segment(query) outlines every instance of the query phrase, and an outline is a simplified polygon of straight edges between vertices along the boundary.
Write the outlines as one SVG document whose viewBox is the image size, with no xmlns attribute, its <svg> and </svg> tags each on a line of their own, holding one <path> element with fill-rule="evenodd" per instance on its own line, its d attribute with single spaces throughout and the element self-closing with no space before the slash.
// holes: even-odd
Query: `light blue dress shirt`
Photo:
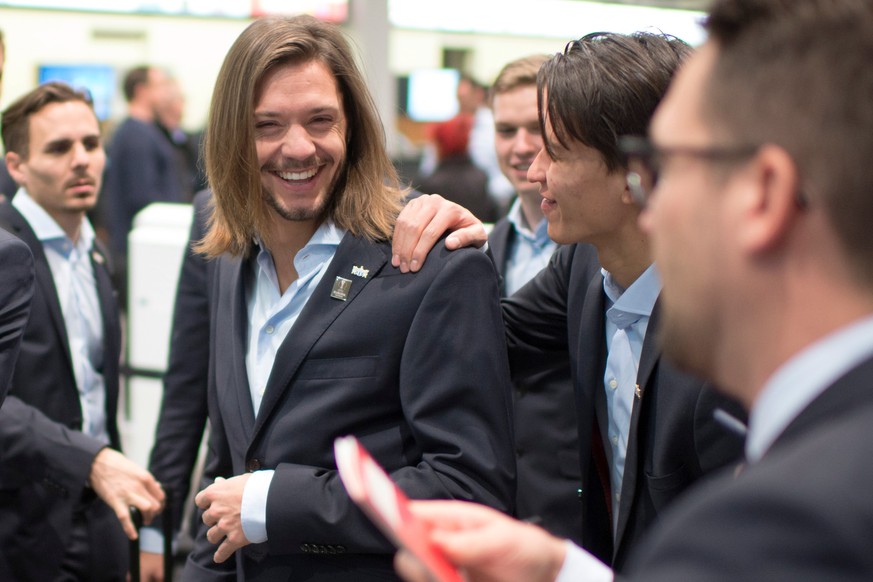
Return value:
<svg viewBox="0 0 873 582">
<path fill-rule="evenodd" d="M 26 220 L 42 244 L 51 271 L 65 323 L 71 359 L 82 411 L 82 432 L 105 443 L 110 442 L 106 427 L 105 380 L 99 371 L 102 367 L 104 355 L 103 320 L 97 290 L 97 285 L 90 257 L 95 237 L 94 231 L 89 221 L 83 217 L 78 241 L 72 241 L 52 217 L 36 202 L 32 199 L 24 188 L 20 188 L 11 203 Z"/>
<path fill-rule="evenodd" d="M 507 252 L 506 267 L 504 277 L 506 294 L 510 296 L 525 284 L 547 265 L 557 245 L 548 235 L 548 222 L 543 218 L 533 231 L 527 226 L 522 211 L 520 199 L 516 199 L 509 211 L 507 218 L 516 233 Z"/>
<path fill-rule="evenodd" d="M 637 384 L 637 375 L 642 348 L 651 314 L 661 289 L 661 282 L 654 265 L 650 265 L 625 291 L 620 287 L 609 272 L 602 268 L 603 286 L 607 299 L 605 333 L 608 349 L 604 378 L 604 386 L 607 404 L 608 422 L 607 432 L 612 452 L 610 467 L 613 503 L 613 531 L 616 530 L 631 418 Z"/>
<path fill-rule="evenodd" d="M 270 252 L 263 246 L 252 264 L 252 270 L 247 281 L 247 309 L 249 326 L 247 343 L 246 366 L 254 412 L 257 416 L 277 352 L 289 333 L 293 333 L 292 328 L 335 255 L 337 248 L 346 232 L 328 220 L 318 228 L 309 241 L 294 257 L 294 267 L 299 277 L 280 295 L 278 277 Z M 258 544 L 267 540 L 266 523 L 266 501 L 274 470 L 264 470 L 253 472 L 244 490 L 241 513 L 243 531 L 250 542 Z"/>
</svg>

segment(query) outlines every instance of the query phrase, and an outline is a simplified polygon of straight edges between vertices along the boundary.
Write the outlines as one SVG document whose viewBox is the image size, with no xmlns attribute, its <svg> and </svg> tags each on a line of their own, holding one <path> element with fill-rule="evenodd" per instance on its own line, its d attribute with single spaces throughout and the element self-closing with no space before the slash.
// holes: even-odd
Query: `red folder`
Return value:
<svg viewBox="0 0 873 582">
<path fill-rule="evenodd" d="M 396 546 L 404 548 L 416 556 L 438 582 L 464 582 L 458 571 L 429 541 L 425 525 L 408 511 L 409 500 L 354 436 L 336 438 L 334 445 L 335 458 L 341 479 L 350 497 L 370 518 Z"/>
</svg>

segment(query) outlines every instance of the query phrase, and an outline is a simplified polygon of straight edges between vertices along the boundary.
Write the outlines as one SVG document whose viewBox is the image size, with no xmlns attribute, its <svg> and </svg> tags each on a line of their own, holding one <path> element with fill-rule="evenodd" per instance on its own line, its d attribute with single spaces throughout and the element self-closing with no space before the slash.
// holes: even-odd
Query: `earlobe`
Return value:
<svg viewBox="0 0 873 582">
<path fill-rule="evenodd" d="M 745 210 L 745 223 L 742 230 L 745 243 L 749 251 L 766 251 L 780 244 L 791 233 L 796 221 L 802 212 L 802 208 L 797 204 L 799 183 L 797 167 L 793 159 L 783 148 L 773 145 L 765 145 L 760 148 L 749 168 L 750 187 L 748 204 Z"/>
<path fill-rule="evenodd" d="M 10 175 L 16 183 L 21 183 L 23 177 L 19 167 L 23 161 L 17 152 L 7 152 L 5 155 L 5 162 Z"/>
</svg>

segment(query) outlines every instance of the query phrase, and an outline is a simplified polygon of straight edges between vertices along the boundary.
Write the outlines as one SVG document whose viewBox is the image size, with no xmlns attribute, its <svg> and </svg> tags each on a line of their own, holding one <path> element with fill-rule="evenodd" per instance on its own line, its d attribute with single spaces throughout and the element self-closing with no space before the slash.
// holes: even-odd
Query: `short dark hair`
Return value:
<svg viewBox="0 0 873 582">
<path fill-rule="evenodd" d="M 146 65 L 141 65 L 129 70 L 124 77 L 122 86 L 125 99 L 128 102 L 132 101 L 136 91 L 137 87 L 148 83 L 149 72 L 152 68 Z"/>
<path fill-rule="evenodd" d="M 609 172 L 621 169 L 623 162 L 617 144 L 621 135 L 644 135 L 657 106 L 666 92 L 673 75 L 683 60 L 691 51 L 690 46 L 674 36 L 658 33 L 638 32 L 631 35 L 599 32 L 590 34 L 567 44 L 564 51 L 555 55 L 543 64 L 538 75 L 538 101 L 545 148 L 550 156 L 554 158 L 554 144 L 549 141 L 544 130 L 547 115 L 553 129 L 555 139 L 566 148 L 569 141 L 576 141 L 600 151 Z"/>
<path fill-rule="evenodd" d="M 22 159 L 27 159 L 29 150 L 29 118 L 51 103 L 61 103 L 73 101 L 81 101 L 93 108 L 93 104 L 89 93 L 75 89 L 65 83 L 59 82 L 49 82 L 35 88 L 9 105 L 2 115 L 2 139 L 6 152 L 16 152 Z"/>
<path fill-rule="evenodd" d="M 789 153 L 798 170 L 803 197 L 811 206 L 823 209 L 862 281 L 873 286 L 873 238 L 869 234 L 873 211 L 873 173 L 869 169 L 873 145 L 873 4 L 868 0 L 723 0 L 715 1 L 705 25 L 717 51 L 715 62 L 702 96 L 702 114 L 723 142 L 754 145 L 775 144 Z"/>
</svg>

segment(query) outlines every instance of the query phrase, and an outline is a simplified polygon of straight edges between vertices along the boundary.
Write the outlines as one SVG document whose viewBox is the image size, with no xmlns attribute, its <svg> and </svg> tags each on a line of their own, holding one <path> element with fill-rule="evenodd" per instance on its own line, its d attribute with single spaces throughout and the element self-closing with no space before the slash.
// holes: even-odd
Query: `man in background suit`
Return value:
<svg viewBox="0 0 873 582">
<path fill-rule="evenodd" d="M 138 506 L 148 520 L 159 510 L 164 496 L 153 477 L 118 453 L 119 438 L 116 420 L 120 334 L 118 315 L 104 254 L 94 243 L 94 233 L 85 215 L 96 203 L 105 158 L 98 123 L 89 98 L 61 83 L 47 83 L 20 98 L 2 113 L 2 132 L 8 170 L 20 187 L 13 201 L 0 204 L 0 225 L 27 244 L 35 259 L 36 283 L 31 311 L 7 400 L 0 410 L 0 578 L 14 580 L 122 580 L 128 568 L 125 535 L 137 537 L 129 516 L 129 505 Z"/>
<path fill-rule="evenodd" d="M 868 234 L 873 215 L 873 174 L 864 171 L 873 147 L 873 117 L 868 100 L 873 91 L 873 6 L 865 0 L 717 0 L 706 22 L 710 37 L 680 73 L 653 120 L 650 143 L 628 144 L 631 183 L 649 207 L 642 217 L 664 280 L 663 342 L 670 358 L 678 365 L 711 378 L 751 409 L 745 468 L 737 475 L 729 472 L 695 490 L 669 510 L 630 559 L 627 579 L 652 581 L 703 580 L 870 580 L 873 575 L 873 508 L 869 493 L 873 486 L 873 389 L 873 253 Z M 470 580 L 612 580 L 613 574 L 582 551 L 537 529 L 479 507 L 436 504 L 413 509 L 433 527 L 432 538 L 453 562 L 465 568 Z"/>
<path fill-rule="evenodd" d="M 0 228 L 0 271 L 3 275 L 0 285 L 0 405 L 2 405 L 9 387 L 30 310 L 30 305 L 33 294 L 34 269 L 32 256 L 27 246 L 15 237 Z"/>
<path fill-rule="evenodd" d="M 209 288 L 216 262 L 208 260 L 193 248 L 204 238 L 212 212 L 211 191 L 203 190 L 194 196 L 193 205 L 194 214 L 187 246 L 180 272 L 174 306 L 168 365 L 163 381 L 165 387 L 148 468 L 172 499 L 174 532 L 180 531 L 195 467 L 208 416 L 207 396 L 209 365 L 209 341 L 210 329 Z M 141 555 L 141 577 L 144 581 L 161 580 L 163 573 L 163 540 L 159 521 L 169 517 L 161 514 L 151 526 L 142 528 Z"/>
<path fill-rule="evenodd" d="M 543 351 L 539 357 L 540 367 L 525 377 L 518 375 L 513 379 L 517 470 L 518 474 L 516 514 L 519 518 L 534 521 L 554 534 L 581 542 L 582 510 L 578 492 L 580 488 L 578 428 L 569 357 L 567 350 Z M 536 79 L 539 68 L 549 57 L 545 55 L 536 55 L 512 61 L 503 67 L 492 86 L 491 104 L 495 125 L 495 149 L 501 170 L 514 187 L 517 196 L 507 215 L 495 224 L 487 240 L 497 269 L 502 278 L 501 296 L 512 295 L 547 265 L 558 245 L 548 237 L 547 222 L 543 216 L 538 184 L 528 181 L 526 172 L 543 146 L 537 111 Z"/>
<path fill-rule="evenodd" d="M 383 128 L 352 51 L 339 28 L 308 16 L 261 18 L 250 25 L 231 47 L 217 79 L 205 141 L 206 167 L 215 202 L 214 220 L 200 249 L 217 261 L 210 289 L 211 324 L 209 386 L 210 457 L 204 476 L 212 483 L 195 497 L 204 521 L 183 575 L 186 580 L 296 580 L 341 582 L 393 578 L 392 546 L 348 497 L 336 471 L 333 444 L 337 436 L 356 435 L 410 497 L 475 500 L 508 512 L 513 510 L 515 467 L 513 452 L 509 376 L 494 267 L 484 254 L 471 249 L 458 255 L 435 250 L 427 267 L 415 276 L 390 267 L 390 235 L 404 195 L 385 150 Z"/>
<path fill-rule="evenodd" d="M 738 460 L 743 440 L 725 429 L 713 415 L 721 408 L 734 417 L 743 415 L 738 403 L 718 395 L 700 379 L 683 374 L 662 359 L 658 337 L 660 281 L 651 257 L 648 238 L 637 225 L 639 210 L 625 181 L 625 166 L 619 154 L 616 134 L 642 134 L 678 65 L 691 49 L 673 36 L 645 33 L 630 35 L 596 33 L 573 42 L 543 65 L 537 78 L 544 147 L 529 169 L 528 177 L 539 184 L 550 237 L 562 245 L 545 270 L 503 303 L 513 375 L 538 364 L 538 354 L 544 350 L 564 350 L 570 353 L 578 416 L 583 514 L 582 546 L 618 571 L 624 567 L 628 553 L 658 516 L 692 484 L 708 473 Z M 590 255 L 594 246 L 602 269 Z"/>
</svg>

